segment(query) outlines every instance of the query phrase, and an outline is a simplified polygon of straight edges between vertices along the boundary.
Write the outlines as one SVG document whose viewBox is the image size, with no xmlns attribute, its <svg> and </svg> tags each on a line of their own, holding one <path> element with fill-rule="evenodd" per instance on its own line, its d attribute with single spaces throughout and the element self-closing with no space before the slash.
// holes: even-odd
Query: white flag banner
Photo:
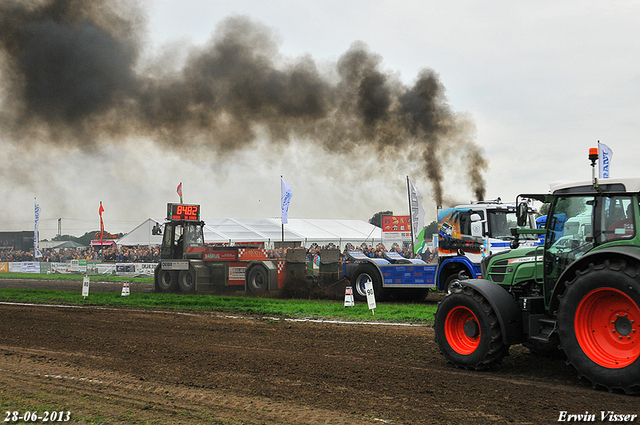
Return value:
<svg viewBox="0 0 640 425">
<path fill-rule="evenodd" d="M 40 207 L 36 199 L 34 197 L 35 226 L 34 224 L 34 258 L 41 258 L 42 254 L 38 248 L 39 242 L 39 238 L 38 234 L 40 211 Z"/>
<path fill-rule="evenodd" d="M 281 205 L 282 223 L 284 224 L 288 223 L 288 212 L 289 206 L 292 196 L 291 186 L 287 185 L 281 175 Z"/>
<path fill-rule="evenodd" d="M 598 141 L 598 150 L 600 154 L 599 169 L 599 178 L 601 179 L 610 178 L 610 166 L 613 155 L 613 150 L 605 144 Z"/>
<path fill-rule="evenodd" d="M 409 186 L 410 200 L 411 224 L 411 228 L 414 240 L 418 240 L 418 236 L 422 231 L 424 227 L 425 216 L 426 214 L 422 202 L 423 197 L 422 196 L 416 185 L 407 178 Z"/>
</svg>

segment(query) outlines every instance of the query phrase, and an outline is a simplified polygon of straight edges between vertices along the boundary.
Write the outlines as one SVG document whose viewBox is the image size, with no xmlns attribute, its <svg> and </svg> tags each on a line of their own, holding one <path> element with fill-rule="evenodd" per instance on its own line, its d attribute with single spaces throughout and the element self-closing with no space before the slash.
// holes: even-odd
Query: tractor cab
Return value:
<svg viewBox="0 0 640 425">
<path fill-rule="evenodd" d="M 204 222 L 200 220 L 200 205 L 168 204 L 167 209 L 167 221 L 164 226 L 163 239 L 161 247 L 160 256 L 162 260 L 171 259 L 201 258 L 204 247 L 204 237 L 203 232 Z"/>
</svg>

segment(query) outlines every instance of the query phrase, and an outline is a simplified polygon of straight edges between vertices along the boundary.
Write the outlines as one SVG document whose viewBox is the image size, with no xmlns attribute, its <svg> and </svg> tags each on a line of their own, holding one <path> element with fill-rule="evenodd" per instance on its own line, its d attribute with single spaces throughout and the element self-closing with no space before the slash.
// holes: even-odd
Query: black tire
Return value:
<svg viewBox="0 0 640 425">
<path fill-rule="evenodd" d="M 248 291 L 254 294 L 259 294 L 265 292 L 268 288 L 268 276 L 267 271 L 265 267 L 261 265 L 256 265 L 250 269 L 246 279 L 246 284 Z"/>
<path fill-rule="evenodd" d="M 178 278 L 178 284 L 181 292 L 187 293 L 195 291 L 196 278 L 195 277 L 195 271 L 192 269 L 180 271 Z"/>
<path fill-rule="evenodd" d="M 458 367 L 475 370 L 483 370 L 499 364 L 508 352 L 508 346 L 503 343 L 501 328 L 496 315 L 489 303 L 481 294 L 469 287 L 464 287 L 460 290 L 447 295 L 439 305 L 435 315 L 435 338 L 441 352 L 449 362 Z"/>
<path fill-rule="evenodd" d="M 166 293 L 175 292 L 178 286 L 178 273 L 174 271 L 166 270 L 160 270 L 158 274 L 157 286 L 160 292 Z"/>
<path fill-rule="evenodd" d="M 449 276 L 445 282 L 444 289 L 447 294 L 457 290 L 461 289 L 462 285 L 459 283 L 463 280 L 471 279 L 469 272 L 466 270 L 462 270 L 450 276 Z"/>
<path fill-rule="evenodd" d="M 373 285 L 374 293 L 377 301 L 383 301 L 386 297 L 385 291 L 382 285 L 382 279 L 377 268 L 371 264 L 362 264 L 356 268 L 350 280 L 352 282 L 354 299 L 358 301 L 366 301 L 366 294 L 364 286 L 366 281 L 371 281 Z"/>
<path fill-rule="evenodd" d="M 578 273 L 560 298 L 559 309 L 557 313 L 560 347 L 567 355 L 567 363 L 572 365 L 577 371 L 579 376 L 588 379 L 594 388 L 603 388 L 609 391 L 622 392 L 629 394 L 640 394 L 640 308 L 640 266 L 627 264 L 623 261 L 607 261 L 600 264 L 590 264 L 588 268 Z"/>
</svg>

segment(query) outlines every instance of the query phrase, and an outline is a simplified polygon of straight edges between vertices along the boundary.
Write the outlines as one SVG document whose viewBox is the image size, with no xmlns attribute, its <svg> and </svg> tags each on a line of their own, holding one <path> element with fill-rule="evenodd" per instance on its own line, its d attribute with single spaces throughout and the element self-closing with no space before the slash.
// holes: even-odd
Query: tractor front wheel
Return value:
<svg viewBox="0 0 640 425">
<path fill-rule="evenodd" d="M 503 343 L 501 329 L 496 315 L 489 303 L 481 294 L 469 287 L 464 287 L 460 290 L 448 294 L 439 305 L 435 315 L 435 337 L 441 352 L 447 360 L 456 366 L 468 369 L 480 370 L 489 368 L 500 363 L 508 351 L 508 346 Z"/>
<path fill-rule="evenodd" d="M 561 347 L 567 356 L 567 362 L 575 367 L 579 375 L 589 380 L 594 388 L 605 388 L 609 391 L 621 391 L 628 394 L 640 394 L 640 384 L 638 380 L 640 373 L 640 267 L 629 265 L 622 261 L 606 261 L 600 264 L 590 264 L 586 270 L 579 272 L 561 297 L 558 312 L 558 329 Z"/>
</svg>

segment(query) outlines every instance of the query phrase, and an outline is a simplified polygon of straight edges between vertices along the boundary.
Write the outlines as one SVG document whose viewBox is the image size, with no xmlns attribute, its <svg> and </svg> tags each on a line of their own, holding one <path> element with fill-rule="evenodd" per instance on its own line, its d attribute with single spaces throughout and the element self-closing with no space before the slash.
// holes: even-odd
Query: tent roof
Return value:
<svg viewBox="0 0 640 425">
<path fill-rule="evenodd" d="M 300 242 L 304 247 L 316 243 L 320 245 L 331 243 L 342 246 L 347 243 L 358 244 L 365 242 L 369 244 L 374 244 L 381 241 L 381 228 L 372 225 L 365 221 L 359 220 L 315 219 L 290 219 L 284 227 L 286 242 Z M 282 226 L 279 218 L 246 219 L 236 218 L 209 218 L 205 220 L 204 237 L 206 243 L 232 243 L 263 242 L 268 246 L 282 240 Z M 137 245 L 160 245 L 162 241 L 162 235 L 152 235 L 152 228 L 158 223 L 162 224 L 166 221 L 149 218 L 119 240 L 118 245 L 132 246 Z"/>
<path fill-rule="evenodd" d="M 80 248 L 86 248 L 86 246 L 73 241 L 39 241 L 39 248 L 44 249 L 52 249 L 69 248 L 73 249 Z"/>
<path fill-rule="evenodd" d="M 313 243 L 324 244 L 333 243 L 337 245 L 342 245 L 348 243 L 373 243 L 381 241 L 381 228 L 372 225 L 367 222 L 360 220 L 316 219 L 290 219 L 284 227 L 286 241 L 299 241 L 305 246 Z M 282 226 L 279 218 L 253 219 L 223 218 L 216 219 L 205 219 L 205 241 L 209 243 L 216 242 L 263 242 L 270 243 L 282 241 Z"/>
<path fill-rule="evenodd" d="M 149 218 L 143 222 L 116 242 L 118 246 L 159 246 L 162 241 L 162 235 L 153 235 L 152 230 L 155 225 L 159 223 L 161 226 L 164 222 L 164 219 L 160 220 Z"/>
</svg>

